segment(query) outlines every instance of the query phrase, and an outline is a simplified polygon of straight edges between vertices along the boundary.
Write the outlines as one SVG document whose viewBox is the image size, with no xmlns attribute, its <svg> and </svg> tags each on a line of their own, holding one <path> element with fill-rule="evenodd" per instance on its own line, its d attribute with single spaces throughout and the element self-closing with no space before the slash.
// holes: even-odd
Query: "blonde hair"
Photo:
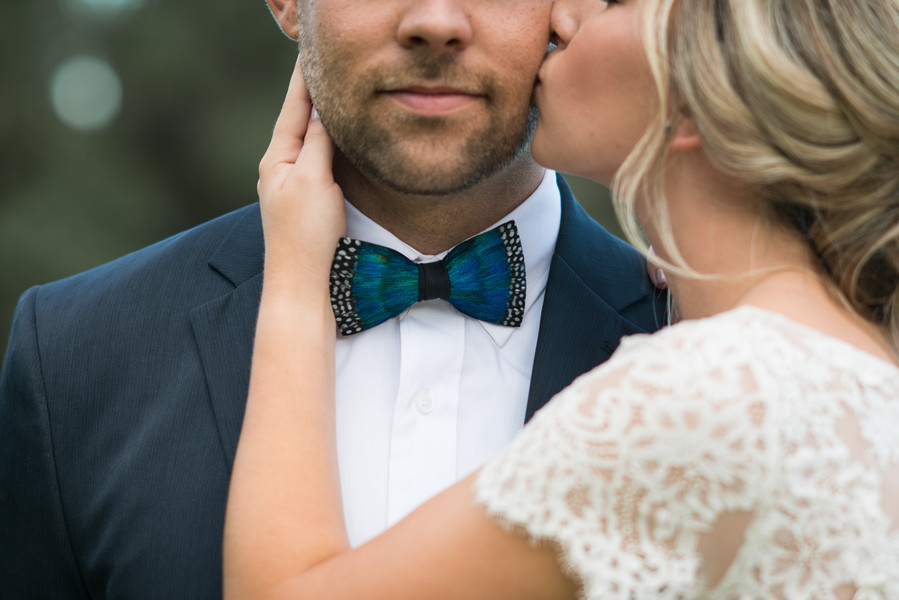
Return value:
<svg viewBox="0 0 899 600">
<path fill-rule="evenodd" d="M 686 267 L 673 242 L 663 195 L 665 166 L 668 162 L 668 130 L 680 114 L 688 114 L 699 132 L 705 152 L 719 171 L 757 190 L 762 214 L 792 227 L 804 237 L 819 260 L 821 270 L 858 315 L 884 328 L 894 345 L 899 338 L 899 67 L 899 0 L 645 0 L 642 15 L 647 56 L 658 91 L 658 104 L 646 133 L 619 172 L 615 185 L 615 201 L 624 229 L 632 239 L 640 237 L 633 209 L 638 197 L 647 203 L 676 266 Z"/>
</svg>

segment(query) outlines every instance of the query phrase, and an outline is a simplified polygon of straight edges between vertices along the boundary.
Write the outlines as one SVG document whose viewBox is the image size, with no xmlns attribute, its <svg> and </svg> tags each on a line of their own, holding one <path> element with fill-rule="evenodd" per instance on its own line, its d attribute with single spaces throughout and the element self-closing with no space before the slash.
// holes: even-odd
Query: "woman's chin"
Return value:
<svg viewBox="0 0 899 600">
<path fill-rule="evenodd" d="M 539 122 L 531 143 L 531 153 L 534 160 L 543 167 L 568 174 L 580 176 L 610 187 L 614 178 L 614 172 L 604 172 L 590 156 L 573 155 L 570 145 L 565 143 L 565 140 L 554 141 L 545 131 L 541 131 Z"/>
<path fill-rule="evenodd" d="M 542 134 L 539 120 L 530 145 L 530 151 L 533 158 L 538 164 L 546 168 L 559 170 L 553 163 L 554 159 L 553 153 L 547 151 L 545 141 L 545 135 Z"/>
</svg>

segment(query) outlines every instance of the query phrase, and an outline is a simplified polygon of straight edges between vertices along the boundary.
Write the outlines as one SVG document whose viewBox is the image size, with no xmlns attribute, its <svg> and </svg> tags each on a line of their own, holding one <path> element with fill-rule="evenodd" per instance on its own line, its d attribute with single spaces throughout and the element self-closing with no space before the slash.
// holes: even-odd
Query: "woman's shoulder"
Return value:
<svg viewBox="0 0 899 600">
<path fill-rule="evenodd" d="M 540 411 L 499 459 L 488 465 L 481 483 L 528 487 L 538 482 L 569 480 L 574 487 L 585 481 L 615 489 L 618 478 L 648 468 L 658 475 L 667 469 L 704 468 L 724 474 L 744 461 L 747 453 L 767 445 L 756 439 L 770 431 L 771 411 L 765 410 L 766 387 L 771 385 L 768 370 L 756 361 L 759 344 L 771 333 L 759 323 L 757 334 L 749 330 L 755 326 L 750 315 L 728 313 L 702 320 L 686 321 L 651 335 L 642 334 L 626 338 L 609 361 L 575 380 Z M 534 505 L 524 501 L 519 508 L 527 512 Z M 526 522 L 531 515 L 519 514 L 515 521 Z M 647 471 L 644 483 L 658 479 Z M 590 475 L 602 472 L 605 478 Z M 523 489 L 518 498 L 527 497 Z"/>
<path fill-rule="evenodd" d="M 899 413 L 891 400 L 899 395 L 899 369 L 886 363 L 875 363 L 868 354 L 774 313 L 746 306 L 705 319 L 685 321 L 654 334 L 627 337 L 610 360 L 574 381 L 541 410 L 498 460 L 491 462 L 486 478 L 510 489 L 518 484 L 528 488 L 538 481 L 560 490 L 587 482 L 620 491 L 632 485 L 624 481 L 635 475 L 646 487 L 639 493 L 667 495 L 666 484 L 689 472 L 700 476 L 679 505 L 687 512 L 704 505 L 702 498 L 716 498 L 719 508 L 745 509 L 779 471 L 786 438 L 803 429 L 802 423 L 834 422 L 849 409 L 861 422 L 872 423 L 871 431 L 886 431 L 887 424 L 899 424 Z M 526 522 L 533 505 L 521 502 L 522 513 L 512 521 Z M 883 449 L 895 446 L 885 434 L 877 436 Z"/>
<path fill-rule="evenodd" d="M 782 496 L 785 478 L 808 489 L 804 467 L 818 446 L 808 440 L 839 442 L 827 432 L 849 408 L 865 426 L 864 437 L 880 456 L 893 456 L 898 449 L 890 433 L 899 423 L 893 400 L 899 393 L 899 370 L 890 364 L 873 362 L 868 354 L 776 314 L 747 307 L 696 321 L 685 321 L 653 335 L 627 338 L 611 360 L 575 381 L 543 409 L 506 452 L 486 466 L 478 479 L 478 500 L 499 523 L 524 530 L 532 539 L 556 542 L 570 574 L 584 585 L 586 598 L 611 597 L 625 589 L 640 597 L 691 597 L 702 585 L 698 575 L 702 559 L 697 550 L 700 536 L 714 530 L 721 515 L 743 513 L 766 519 L 759 508 Z"/>
<path fill-rule="evenodd" d="M 534 540 L 551 540 L 561 548 L 562 560 L 570 575 L 583 584 L 586 597 L 615 597 L 615 589 L 636 591 L 644 595 L 668 586 L 672 598 L 695 587 L 699 557 L 684 541 L 709 528 L 722 511 L 748 511 L 768 486 L 770 469 L 776 462 L 766 423 L 769 415 L 733 388 L 747 389 L 747 377 L 740 369 L 748 359 L 734 338 L 741 330 L 731 315 L 700 321 L 684 322 L 655 334 L 628 337 L 610 361 L 575 381 L 548 404 L 500 457 L 487 464 L 477 482 L 478 501 L 496 521 L 510 528 L 521 528 Z"/>
</svg>

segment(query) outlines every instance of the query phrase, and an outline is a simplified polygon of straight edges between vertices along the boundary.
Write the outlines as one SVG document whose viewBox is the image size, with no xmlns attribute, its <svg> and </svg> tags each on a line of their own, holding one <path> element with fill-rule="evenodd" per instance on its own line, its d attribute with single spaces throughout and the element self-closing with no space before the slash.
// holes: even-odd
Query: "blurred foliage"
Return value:
<svg viewBox="0 0 899 600">
<path fill-rule="evenodd" d="M 78 273 L 255 200 L 258 161 L 267 145 L 296 56 L 295 44 L 280 34 L 262 1 L 145 0 L 134 9 L 111 18 L 76 10 L 78 0 L 50 0 L 46 2 L 3 2 L 0 12 L 0 272 L 0 339 L 5 341 L 17 299 L 27 287 Z M 123 108 L 107 128 L 90 132 L 72 130 L 57 118 L 50 99 L 49 84 L 54 69 L 66 58 L 82 53 L 106 60 L 120 76 L 123 88 Z M 569 178 L 577 196 L 598 219 L 618 234 L 604 188 L 580 178 Z M 84 4 L 104 5 L 104 0 L 80 0 Z"/>
</svg>

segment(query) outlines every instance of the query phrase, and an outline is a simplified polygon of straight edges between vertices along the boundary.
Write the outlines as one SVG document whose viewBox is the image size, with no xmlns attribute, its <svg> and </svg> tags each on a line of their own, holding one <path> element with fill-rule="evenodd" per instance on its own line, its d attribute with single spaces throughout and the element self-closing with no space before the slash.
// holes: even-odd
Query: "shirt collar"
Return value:
<svg viewBox="0 0 899 600">
<path fill-rule="evenodd" d="M 531 313 L 531 308 L 544 292 L 548 279 L 551 260 L 556 244 L 561 218 L 561 199 L 555 172 L 547 170 L 538 188 L 523 202 L 508 214 L 482 231 L 487 231 L 509 220 L 515 220 L 521 240 L 525 264 L 527 287 L 524 318 L 535 318 Z M 387 247 L 399 252 L 417 264 L 442 259 L 450 250 L 433 256 L 421 253 L 372 220 L 348 202 L 346 202 L 347 236 L 352 238 Z M 516 328 L 479 322 L 499 346 L 503 346 L 515 332 Z"/>
</svg>

